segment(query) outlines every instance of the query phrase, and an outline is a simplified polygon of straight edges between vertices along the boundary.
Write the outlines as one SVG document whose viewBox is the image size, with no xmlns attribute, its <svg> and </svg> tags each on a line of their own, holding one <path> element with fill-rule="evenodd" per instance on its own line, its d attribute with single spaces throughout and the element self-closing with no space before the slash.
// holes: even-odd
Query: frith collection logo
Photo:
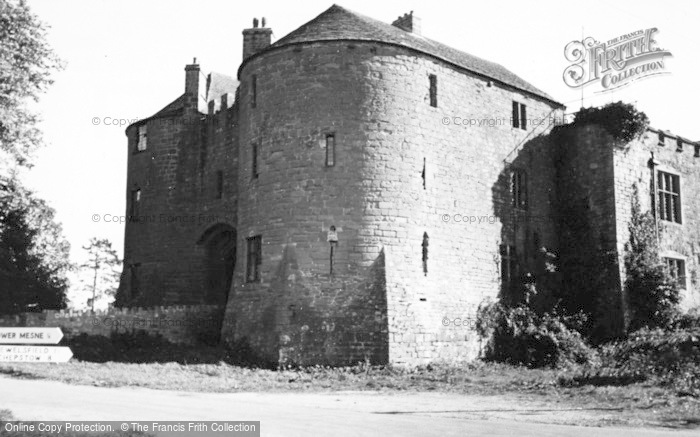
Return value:
<svg viewBox="0 0 700 437">
<path fill-rule="evenodd" d="M 573 41 L 565 46 L 565 56 L 568 61 L 573 63 L 564 70 L 563 80 L 570 88 L 579 88 L 600 82 L 604 92 L 611 91 L 628 85 L 634 81 L 654 75 L 667 74 L 664 58 L 673 56 L 669 51 L 657 47 L 654 38 L 657 28 L 651 28 L 644 30 L 638 30 L 601 43 L 590 36 L 580 41 Z"/>
</svg>

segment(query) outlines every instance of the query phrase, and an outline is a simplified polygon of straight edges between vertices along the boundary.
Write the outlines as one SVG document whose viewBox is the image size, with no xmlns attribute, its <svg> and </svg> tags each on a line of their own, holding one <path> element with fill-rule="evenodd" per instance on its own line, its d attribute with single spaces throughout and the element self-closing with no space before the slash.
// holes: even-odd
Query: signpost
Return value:
<svg viewBox="0 0 700 437">
<path fill-rule="evenodd" d="M 4 328 L 6 327 L 0 327 L 0 344 L 58 344 L 63 337 L 63 334 L 60 328 L 56 327 L 52 328 L 38 328 L 16 327 Z"/>
<path fill-rule="evenodd" d="M 58 363 L 67 362 L 73 355 L 69 347 L 45 346 L 14 346 L 0 345 L 0 362 L 53 362 Z"/>
<path fill-rule="evenodd" d="M 67 362 L 73 355 L 69 347 L 49 346 L 42 346 L 48 344 L 56 344 L 63 338 L 63 334 L 60 328 L 55 327 L 51 328 L 40 328 L 12 327 L 10 328 L 0 328 L 0 349 L 0 362 L 51 362 L 58 363 Z"/>
</svg>

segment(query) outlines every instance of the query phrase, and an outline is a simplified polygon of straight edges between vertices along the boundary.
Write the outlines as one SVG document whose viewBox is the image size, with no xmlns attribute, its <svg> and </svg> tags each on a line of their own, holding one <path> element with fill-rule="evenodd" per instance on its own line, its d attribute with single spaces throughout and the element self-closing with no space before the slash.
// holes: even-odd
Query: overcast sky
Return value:
<svg viewBox="0 0 700 437">
<path fill-rule="evenodd" d="M 27 183 L 53 206 L 71 244 L 73 260 L 82 260 L 81 248 L 92 236 L 109 238 L 122 254 L 124 224 L 93 222 L 92 215 L 125 215 L 127 144 L 123 126 L 104 126 L 104 118 L 131 120 L 148 117 L 184 92 L 184 66 L 196 56 L 204 72 L 215 71 L 234 76 L 242 57 L 242 29 L 250 27 L 254 17 L 265 17 L 276 41 L 333 5 L 327 1 L 261 1 L 247 2 L 219 1 L 81 1 L 29 0 L 31 10 L 50 26 L 49 41 L 66 64 L 65 70 L 55 75 L 55 83 L 38 105 L 44 119 L 42 126 L 48 146 L 39 152 L 35 167 L 26 176 Z M 575 111 L 581 106 L 582 91 L 567 88 L 561 76 L 568 63 L 564 56 L 564 45 L 585 35 L 603 41 L 642 29 L 657 27 L 656 44 L 674 54 L 666 63 L 667 75 L 644 79 L 614 93 L 596 94 L 600 86 L 584 89 L 584 106 L 599 105 L 612 101 L 633 102 L 650 117 L 653 126 L 666 129 L 693 140 L 700 140 L 697 104 L 700 97 L 700 37 L 695 29 L 700 21 L 700 1 L 591 1 L 583 2 L 543 1 L 400 1 L 348 0 L 338 4 L 360 13 L 389 23 L 410 10 L 422 19 L 422 35 L 475 55 L 501 64 Z"/>
</svg>

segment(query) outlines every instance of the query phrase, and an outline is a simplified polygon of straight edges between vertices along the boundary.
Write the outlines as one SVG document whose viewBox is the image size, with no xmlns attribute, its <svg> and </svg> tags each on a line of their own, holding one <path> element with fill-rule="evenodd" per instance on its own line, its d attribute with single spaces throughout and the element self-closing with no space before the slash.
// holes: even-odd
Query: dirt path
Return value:
<svg viewBox="0 0 700 437">
<path fill-rule="evenodd" d="M 58 382 L 0 377 L 0 409 L 10 409 L 17 418 L 25 420 L 113 420 L 117 421 L 212 420 L 250 420 L 261 421 L 262 436 L 307 436 L 311 435 L 356 436 L 476 436 L 629 436 L 697 436 L 697 431 L 674 431 L 622 428 L 600 428 L 561 425 L 561 423 L 592 423 L 615 415 L 615 411 L 553 409 L 540 404 L 506 397 L 460 395 L 450 394 L 341 392 L 335 393 L 238 393 L 228 394 L 178 392 L 131 388 L 106 388 L 70 385 Z"/>
</svg>

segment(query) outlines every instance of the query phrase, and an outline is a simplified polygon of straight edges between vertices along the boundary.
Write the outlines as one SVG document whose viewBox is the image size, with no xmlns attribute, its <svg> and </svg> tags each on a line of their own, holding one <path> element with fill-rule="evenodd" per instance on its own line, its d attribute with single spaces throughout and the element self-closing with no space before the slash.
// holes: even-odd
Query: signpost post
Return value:
<svg viewBox="0 0 700 437">
<path fill-rule="evenodd" d="M 67 362 L 73 355 L 69 347 L 51 346 L 42 346 L 47 345 L 56 344 L 63 338 L 63 334 L 60 328 L 56 327 L 50 328 L 6 327 L 0 328 L 0 362 L 52 362 L 56 363 Z"/>
</svg>

